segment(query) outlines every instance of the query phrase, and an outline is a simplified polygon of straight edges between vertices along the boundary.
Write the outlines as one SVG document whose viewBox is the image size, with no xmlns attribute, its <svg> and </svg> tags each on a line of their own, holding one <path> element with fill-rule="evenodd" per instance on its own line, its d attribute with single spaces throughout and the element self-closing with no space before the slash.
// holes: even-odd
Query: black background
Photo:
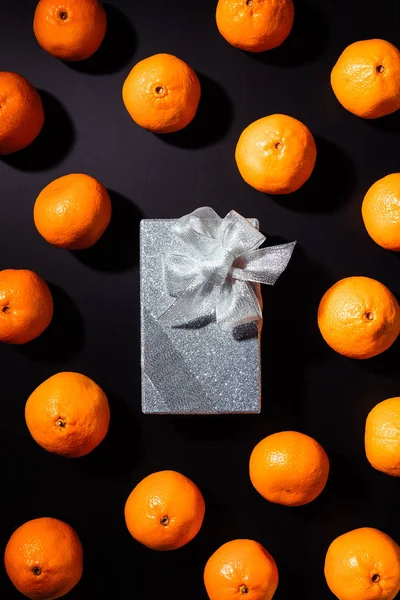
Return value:
<svg viewBox="0 0 400 600">
<path fill-rule="evenodd" d="M 80 583 L 70 594 L 71 600 L 140 597 L 159 598 L 172 593 L 175 600 L 206 599 L 201 576 L 206 560 L 217 547 L 229 539 L 248 537 L 260 541 L 276 559 L 281 577 L 276 598 L 332 599 L 323 576 L 324 555 L 333 538 L 360 525 L 380 528 L 400 542 L 399 481 L 374 470 L 365 459 L 363 441 L 365 419 L 370 409 L 383 399 L 399 394 L 399 342 L 382 356 L 364 362 L 339 357 L 324 344 L 315 322 L 319 300 L 330 285 L 345 276 L 362 275 L 377 278 L 399 295 L 399 257 L 376 246 L 365 231 L 360 214 L 362 198 L 373 181 L 399 169 L 400 113 L 372 123 L 357 118 L 341 108 L 330 89 L 329 72 L 344 47 L 356 40 L 378 37 L 399 45 L 400 9 L 399 1 L 331 0 L 295 0 L 296 14 L 293 32 L 281 48 L 255 56 L 230 47 L 216 30 L 214 0 L 109 0 L 106 5 L 110 27 L 102 49 L 89 61 L 67 66 L 40 50 L 31 30 L 35 1 L 0 0 L 0 69 L 23 74 L 41 91 L 47 120 L 41 136 L 28 150 L 0 160 L 0 268 L 31 268 L 49 281 L 55 300 L 55 318 L 44 336 L 22 347 L 1 345 L 1 544 L 4 548 L 11 533 L 26 520 L 42 516 L 59 517 L 76 528 L 85 549 L 85 573 Z M 232 208 L 249 217 L 257 217 L 270 243 L 299 240 L 289 268 L 274 288 L 264 289 L 263 372 L 263 411 L 259 416 L 163 417 L 140 414 L 140 367 L 138 235 L 140 218 L 177 217 L 208 204 L 223 216 Z M 95 379 L 108 393 L 113 414 L 108 438 L 90 455 L 81 459 L 64 459 L 45 452 L 32 441 L 24 421 L 24 403 L 35 387 L 52 374 L 65 370 L 79 371 Z M 234 163 L 234 147 L 241 132 L 251 121 L 278 111 L 305 121 L 315 136 L 318 148 L 317 166 L 311 179 L 297 194 L 271 198 L 255 191 L 243 182 Z M 204 524 L 197 538 L 181 550 L 162 554 L 146 549 L 129 536 L 123 518 L 124 503 L 134 485 L 147 474 L 160 469 L 175 469 L 192 478 L 203 492 L 207 505 Z M 134 125 L 121 101 L 121 88 L 126 75 L 138 60 L 159 52 L 173 53 L 186 61 L 200 74 L 203 95 L 197 119 L 184 132 L 159 138 Z M 295 429 L 313 436 L 324 446 L 332 463 L 327 489 L 311 505 L 292 509 L 268 503 L 252 488 L 248 475 L 248 460 L 255 443 L 272 432 Z M 54 178 L 73 172 L 84 172 L 98 178 L 111 191 L 114 213 L 109 230 L 93 249 L 74 253 L 54 248 L 43 241 L 33 226 L 32 210 L 37 194 Z M 1 571 L 1 595 L 10 599 L 21 597 Z"/>
</svg>

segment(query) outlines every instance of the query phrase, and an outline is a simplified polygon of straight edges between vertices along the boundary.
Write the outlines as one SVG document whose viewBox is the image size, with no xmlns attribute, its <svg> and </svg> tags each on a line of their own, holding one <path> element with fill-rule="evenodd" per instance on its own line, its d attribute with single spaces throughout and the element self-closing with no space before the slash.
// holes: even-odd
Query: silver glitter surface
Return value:
<svg viewBox="0 0 400 600">
<path fill-rule="evenodd" d="M 163 276 L 163 255 L 170 253 L 188 255 L 188 247 L 172 233 L 173 220 L 143 219 L 140 228 L 141 333 L 142 401 L 142 412 L 149 414 L 172 414 L 259 413 L 261 408 L 260 342 L 261 322 L 248 324 L 229 332 L 223 332 L 215 321 L 176 327 L 161 322 L 158 317 L 167 310 L 174 300 L 166 291 Z M 261 300 L 259 284 L 254 284 L 254 289 Z M 252 226 L 258 227 L 258 221 L 251 219 Z"/>
</svg>

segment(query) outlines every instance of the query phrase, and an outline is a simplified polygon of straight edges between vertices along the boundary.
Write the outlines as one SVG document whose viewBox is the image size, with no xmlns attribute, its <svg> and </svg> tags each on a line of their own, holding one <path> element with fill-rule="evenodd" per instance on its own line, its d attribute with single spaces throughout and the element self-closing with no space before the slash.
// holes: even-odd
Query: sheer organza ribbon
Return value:
<svg viewBox="0 0 400 600">
<path fill-rule="evenodd" d="M 291 257 L 296 242 L 261 248 L 266 237 L 245 218 L 232 209 L 225 218 L 221 218 L 212 208 L 202 207 L 176 221 L 173 227 L 173 232 L 188 248 L 188 254 L 168 254 L 163 257 L 164 283 L 168 292 L 176 301 L 158 318 L 173 326 L 182 326 L 208 319 L 215 319 L 222 331 L 229 331 L 236 327 L 261 319 L 262 313 L 260 303 L 254 288 L 255 283 L 273 285 L 285 269 Z"/>
</svg>

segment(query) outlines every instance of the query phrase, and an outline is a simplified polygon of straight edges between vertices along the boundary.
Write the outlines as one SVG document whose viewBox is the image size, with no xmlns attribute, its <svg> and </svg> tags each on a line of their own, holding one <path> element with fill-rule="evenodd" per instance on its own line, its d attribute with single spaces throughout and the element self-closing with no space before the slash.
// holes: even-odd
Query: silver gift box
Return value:
<svg viewBox="0 0 400 600">
<path fill-rule="evenodd" d="M 140 225 L 140 269 L 141 327 L 142 411 L 147 414 L 195 414 L 260 413 L 261 406 L 260 339 L 262 320 L 238 327 L 228 332 L 223 332 L 215 321 L 204 322 L 181 326 L 171 326 L 159 320 L 159 316 L 165 312 L 174 301 L 166 291 L 163 276 L 163 255 L 171 253 L 188 255 L 188 247 L 171 232 L 175 219 L 143 219 Z M 261 303 L 260 284 L 253 283 L 254 289 Z M 259 227 L 257 219 L 248 219 L 254 227 Z"/>
</svg>

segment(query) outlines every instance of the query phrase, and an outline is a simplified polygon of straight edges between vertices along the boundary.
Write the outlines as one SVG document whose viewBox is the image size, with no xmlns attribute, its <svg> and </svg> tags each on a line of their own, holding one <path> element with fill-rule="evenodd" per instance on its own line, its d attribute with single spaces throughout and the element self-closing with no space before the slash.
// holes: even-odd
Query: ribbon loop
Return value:
<svg viewBox="0 0 400 600">
<path fill-rule="evenodd" d="M 236 257 L 247 251 L 249 251 L 259 247 L 265 240 L 265 236 L 257 229 L 250 224 L 248 220 L 244 218 L 235 211 L 231 211 L 223 220 L 221 228 L 222 230 L 222 244 L 223 248 L 235 257 Z"/>
<path fill-rule="evenodd" d="M 296 242 L 259 249 L 266 237 L 246 219 L 233 210 L 223 219 L 210 207 L 202 207 L 176 221 L 172 232 L 185 244 L 190 247 L 190 256 L 175 254 L 164 256 L 164 282 L 169 295 L 176 298 L 172 304 L 158 319 L 168 320 L 171 325 L 183 325 L 209 317 L 214 317 L 222 330 L 227 331 L 244 324 L 262 319 L 261 306 L 253 287 L 254 283 L 273 285 L 286 268 L 294 249 Z"/>
<path fill-rule="evenodd" d="M 193 213 L 184 216 L 177 220 L 173 228 L 174 232 L 184 243 L 188 245 L 201 257 L 207 256 L 213 253 L 220 245 L 219 239 L 222 220 L 212 208 L 204 207 L 195 210 Z"/>
</svg>

